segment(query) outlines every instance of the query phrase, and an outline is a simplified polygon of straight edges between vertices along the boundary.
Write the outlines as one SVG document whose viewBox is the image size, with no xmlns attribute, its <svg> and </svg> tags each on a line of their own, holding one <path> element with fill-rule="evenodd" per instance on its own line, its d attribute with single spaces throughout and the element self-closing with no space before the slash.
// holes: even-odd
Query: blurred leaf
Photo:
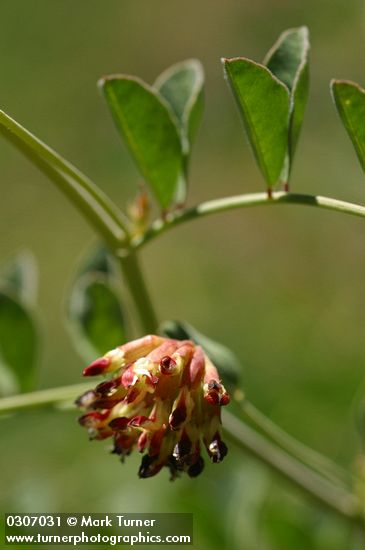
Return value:
<svg viewBox="0 0 365 550">
<path fill-rule="evenodd" d="M 195 137 L 203 110 L 203 106 L 204 100 L 203 96 L 204 74 L 202 65 L 197 59 L 191 59 L 173 65 L 163 72 L 155 82 L 154 86 L 170 105 L 175 114 L 178 121 L 184 144 L 187 154 L 191 149 L 192 143 Z"/>
<path fill-rule="evenodd" d="M 364 122 L 365 118 L 365 90 L 357 84 L 353 82 L 341 80 L 333 80 L 331 83 L 331 89 L 333 97 L 337 110 L 353 144 L 363 169 L 365 172 L 365 126 Z"/>
<path fill-rule="evenodd" d="M 277 183 L 283 168 L 288 146 L 288 125 L 290 109 L 290 98 L 288 88 L 281 82 L 264 66 L 242 57 L 223 60 L 225 71 L 240 110 L 250 143 L 260 168 L 269 187 Z"/>
<path fill-rule="evenodd" d="M 265 58 L 264 63 L 268 68 L 288 89 L 290 93 L 291 99 L 289 131 L 289 148 L 288 152 L 289 158 L 288 167 L 292 160 L 299 135 L 304 115 L 305 107 L 307 102 L 309 89 L 309 74 L 308 65 L 309 43 L 309 33 L 306 27 L 289 29 L 282 33 L 277 41 L 270 50 Z"/>
<path fill-rule="evenodd" d="M 237 388 L 240 383 L 242 368 L 241 362 L 233 352 L 225 346 L 209 338 L 198 331 L 191 325 L 185 322 L 175 321 L 167 321 L 162 323 L 159 329 L 161 333 L 171 338 L 175 338 L 181 340 L 186 339 L 190 339 L 202 347 L 217 368 L 227 389 L 231 391 Z"/>
<path fill-rule="evenodd" d="M 182 191 L 178 188 L 185 188 L 182 144 L 177 125 L 176 118 L 171 108 L 158 92 L 139 79 L 131 76 L 117 75 L 100 79 L 99 84 L 104 94 L 116 124 L 125 140 L 136 163 L 146 181 L 150 186 L 155 196 L 162 208 L 168 208 Z"/>
<path fill-rule="evenodd" d="M 117 293 L 106 277 L 99 273 L 91 273 L 83 276 L 78 280 L 73 289 L 70 300 L 69 309 L 69 318 L 71 325 L 71 331 L 76 347 L 87 360 L 103 355 L 108 351 L 115 348 L 126 340 L 124 317 L 122 309 Z"/>
<path fill-rule="evenodd" d="M 2 375 L 2 380 L 12 381 L 16 378 L 18 388 L 22 391 L 28 391 L 32 388 L 34 379 L 36 363 L 37 347 L 37 333 L 35 323 L 27 309 L 14 297 L 0 290 L 0 359 Z M 6 369 L 10 372 L 5 374 Z"/>
<path fill-rule="evenodd" d="M 94 226 L 103 237 L 114 246 L 116 242 L 119 244 L 124 235 L 124 231 L 121 220 L 121 214 L 119 210 L 97 186 L 72 165 L 4 112 L 0 110 L 0 133 L 13 144 L 34 164 L 47 176 L 48 176 Z"/>
<path fill-rule="evenodd" d="M 1 285 L 4 289 L 9 291 L 12 295 L 17 297 L 20 301 L 28 304 L 29 305 L 34 305 L 37 297 L 37 284 L 38 275 L 36 262 L 33 254 L 29 250 L 24 250 L 13 257 L 6 263 L 0 274 Z"/>
</svg>

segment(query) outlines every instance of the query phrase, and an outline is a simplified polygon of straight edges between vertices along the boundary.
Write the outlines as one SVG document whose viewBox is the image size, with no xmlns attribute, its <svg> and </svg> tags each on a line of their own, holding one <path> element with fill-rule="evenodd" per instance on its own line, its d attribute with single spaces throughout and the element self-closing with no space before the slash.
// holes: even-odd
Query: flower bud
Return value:
<svg viewBox="0 0 365 550">
<path fill-rule="evenodd" d="M 140 452 L 144 453 L 138 474 L 142 478 L 154 476 L 165 466 L 169 469 L 171 480 L 185 472 L 191 477 L 195 477 L 201 473 L 204 467 L 204 461 L 200 453 L 202 441 L 213 464 L 221 462 L 227 454 L 227 448 L 221 437 L 220 406 L 229 404 L 229 396 L 221 382 L 216 368 L 205 354 L 201 347 L 188 340 L 181 341 L 150 335 L 127 343 L 109 352 L 84 369 L 84 376 L 104 375 L 109 374 L 110 378 L 98 384 L 94 390 L 89 390 L 77 399 L 76 405 L 85 411 L 78 422 L 87 429 L 91 440 L 112 437 L 114 442 L 113 453 L 119 455 L 122 461 L 135 448 Z"/>
</svg>

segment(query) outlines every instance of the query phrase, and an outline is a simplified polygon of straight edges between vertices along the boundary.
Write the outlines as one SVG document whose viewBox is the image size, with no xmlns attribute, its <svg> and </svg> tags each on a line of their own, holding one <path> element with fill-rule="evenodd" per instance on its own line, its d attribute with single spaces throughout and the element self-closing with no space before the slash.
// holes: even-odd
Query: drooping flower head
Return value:
<svg viewBox="0 0 365 550">
<path fill-rule="evenodd" d="M 229 403 L 230 398 L 221 382 L 216 368 L 201 348 L 189 340 L 182 341 L 149 335 L 116 348 L 84 369 L 83 376 L 106 375 L 107 379 L 77 399 L 76 404 L 87 411 L 79 419 L 80 424 L 88 429 L 90 439 L 102 440 L 112 436 L 114 444 L 113 451 L 123 459 L 135 448 L 144 453 L 138 475 L 143 478 L 154 476 L 165 466 L 169 468 L 172 480 L 185 470 L 191 478 L 199 475 L 205 466 L 201 453 L 203 443 L 212 462 L 217 464 L 227 455 L 227 448 L 221 437 L 220 407 Z"/>
</svg>

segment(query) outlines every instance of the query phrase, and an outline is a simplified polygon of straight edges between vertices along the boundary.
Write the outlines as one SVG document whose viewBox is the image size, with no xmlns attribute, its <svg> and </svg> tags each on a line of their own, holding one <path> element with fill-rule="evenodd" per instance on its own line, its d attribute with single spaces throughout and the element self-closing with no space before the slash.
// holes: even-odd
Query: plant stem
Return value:
<svg viewBox="0 0 365 550">
<path fill-rule="evenodd" d="M 53 407 L 68 401 L 73 401 L 80 395 L 89 389 L 90 389 L 90 382 L 86 383 L 61 387 L 53 388 L 11 396 L 0 399 L 0 414 L 7 414 L 31 409 Z"/>
<path fill-rule="evenodd" d="M 360 502 L 357 497 L 350 492 L 336 486 L 308 468 L 266 440 L 259 434 L 228 412 L 224 411 L 223 422 L 224 429 L 230 440 L 282 476 L 294 484 L 329 509 L 359 525 L 365 531 L 365 525 Z"/>
<path fill-rule="evenodd" d="M 298 204 L 320 208 L 344 213 L 365 218 L 365 206 L 360 205 L 327 197 L 302 194 L 298 194 L 282 192 L 275 192 L 269 200 L 266 193 L 245 194 L 217 199 L 204 202 L 194 207 L 171 214 L 164 220 L 160 219 L 155 220 L 145 235 L 134 240 L 132 244 L 135 250 L 171 228 L 191 220 L 217 213 L 242 208 L 260 205 L 264 205 L 271 206 L 281 204 Z"/>
<path fill-rule="evenodd" d="M 260 411 L 251 403 L 246 399 L 239 403 L 244 419 L 279 446 L 289 454 L 299 460 L 304 464 L 320 474 L 331 482 L 342 486 L 347 487 L 350 481 L 350 477 L 348 473 L 331 460 L 305 445 L 284 431 Z"/>
<path fill-rule="evenodd" d="M 124 279 L 129 291 L 134 304 L 134 308 L 139 321 L 140 327 L 144 334 L 152 334 L 157 330 L 158 322 L 156 314 L 152 303 L 141 271 L 136 253 L 132 251 L 120 251 L 118 258 Z"/>
</svg>

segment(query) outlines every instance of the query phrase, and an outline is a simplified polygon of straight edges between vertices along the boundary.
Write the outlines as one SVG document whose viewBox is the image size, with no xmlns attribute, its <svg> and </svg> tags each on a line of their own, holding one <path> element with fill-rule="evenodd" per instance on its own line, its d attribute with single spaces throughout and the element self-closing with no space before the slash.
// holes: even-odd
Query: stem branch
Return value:
<svg viewBox="0 0 365 550">
<path fill-rule="evenodd" d="M 48 389 L 11 396 L 0 399 L 0 415 L 12 413 L 31 409 L 53 407 L 66 402 L 75 400 L 80 395 L 89 389 L 90 389 L 90 382 L 86 383 L 73 385 Z"/>
<path fill-rule="evenodd" d="M 171 214 L 164 220 L 160 219 L 154 221 L 152 225 L 145 235 L 134 240 L 132 244 L 134 248 L 139 248 L 159 235 L 172 228 L 188 221 L 213 214 L 231 210 L 259 205 L 298 204 L 320 208 L 344 213 L 365 218 L 365 206 L 327 197 L 293 193 L 275 192 L 269 200 L 266 193 L 261 193 L 245 194 L 217 199 L 204 202 L 194 207 Z"/>
<path fill-rule="evenodd" d="M 293 456 L 307 466 L 325 477 L 330 481 L 345 487 L 348 486 L 351 479 L 348 473 L 333 461 L 314 450 L 308 447 L 287 433 L 267 417 L 246 399 L 239 404 L 244 420 L 248 421 L 251 425 L 288 453 Z"/>
<path fill-rule="evenodd" d="M 136 253 L 131 250 L 124 253 L 121 252 L 118 258 L 124 279 L 128 288 L 135 307 L 135 311 L 139 321 L 140 326 L 144 334 L 153 334 L 156 330 L 158 326 L 158 320 L 141 271 Z"/>
</svg>

